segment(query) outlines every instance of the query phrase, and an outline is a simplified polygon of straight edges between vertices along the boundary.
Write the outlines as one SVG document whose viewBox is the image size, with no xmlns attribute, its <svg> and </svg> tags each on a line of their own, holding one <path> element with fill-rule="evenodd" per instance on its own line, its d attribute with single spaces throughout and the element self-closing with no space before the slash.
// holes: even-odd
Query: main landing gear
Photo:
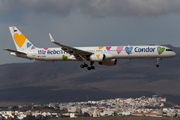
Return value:
<svg viewBox="0 0 180 120">
<path fill-rule="evenodd" d="M 162 60 L 162 58 L 157 58 L 157 62 L 156 67 L 159 67 L 160 60 Z"/>
<path fill-rule="evenodd" d="M 80 65 L 81 69 L 82 68 L 86 67 L 88 71 L 89 70 L 94 70 L 96 68 L 93 66 L 94 62 L 90 62 L 90 66 L 89 66 L 85 63 Z"/>
<path fill-rule="evenodd" d="M 81 68 L 87 67 L 89 66 L 85 63 L 80 65 Z"/>
</svg>

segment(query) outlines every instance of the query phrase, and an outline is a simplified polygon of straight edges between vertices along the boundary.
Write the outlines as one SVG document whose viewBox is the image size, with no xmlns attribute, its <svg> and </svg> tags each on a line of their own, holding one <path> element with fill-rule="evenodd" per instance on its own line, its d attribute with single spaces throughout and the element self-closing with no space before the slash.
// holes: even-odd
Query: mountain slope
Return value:
<svg viewBox="0 0 180 120">
<path fill-rule="evenodd" d="M 96 68 L 95 70 L 89 71 L 85 69 L 81 69 L 79 66 L 82 62 L 44 62 L 24 63 L 8 64 L 0 66 L 0 101 L 11 101 L 15 102 L 24 101 L 50 102 L 73 101 L 81 101 L 86 100 L 86 96 L 88 95 L 90 99 L 96 100 L 105 98 L 126 97 L 138 97 L 142 95 L 149 96 L 153 94 L 170 97 L 168 99 L 175 103 L 180 104 L 179 99 L 180 101 L 180 82 L 179 78 L 180 70 L 180 63 L 179 65 L 180 57 L 180 53 L 179 55 L 180 48 L 175 48 L 178 54 L 175 58 L 167 59 L 163 59 L 160 64 L 159 68 L 155 68 L 156 59 L 146 60 L 118 60 L 118 64 L 112 67 L 102 66 L 95 64 Z"/>
</svg>

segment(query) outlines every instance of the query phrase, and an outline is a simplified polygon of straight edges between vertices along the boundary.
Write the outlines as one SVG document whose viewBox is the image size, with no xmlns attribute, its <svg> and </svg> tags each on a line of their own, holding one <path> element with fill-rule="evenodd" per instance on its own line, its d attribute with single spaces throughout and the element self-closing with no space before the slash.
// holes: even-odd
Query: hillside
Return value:
<svg viewBox="0 0 180 120">
<path fill-rule="evenodd" d="M 179 65 L 180 57 L 180 48 L 172 48 L 178 53 L 175 58 L 167 59 L 163 59 L 160 63 L 160 67 L 158 68 L 155 67 L 156 59 L 146 60 L 118 60 L 118 64 L 112 67 L 102 66 L 95 64 L 96 69 L 92 71 L 89 71 L 85 69 L 81 69 L 79 66 L 82 62 L 45 62 L 23 63 L 6 64 L 0 66 L 0 102 L 6 101 L 11 102 L 54 102 L 83 101 L 87 100 L 87 94 L 90 99 L 95 100 L 111 98 L 122 97 L 139 97 L 143 95 L 150 96 L 156 94 L 167 97 L 167 101 L 168 100 L 176 104 L 180 104 L 180 82 L 179 78 L 180 70 L 180 63 Z"/>
</svg>

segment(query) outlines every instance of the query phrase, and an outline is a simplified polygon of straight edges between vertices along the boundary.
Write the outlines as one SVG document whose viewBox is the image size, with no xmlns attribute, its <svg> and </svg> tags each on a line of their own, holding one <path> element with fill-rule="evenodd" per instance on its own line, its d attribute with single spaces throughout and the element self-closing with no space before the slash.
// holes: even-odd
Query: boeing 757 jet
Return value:
<svg viewBox="0 0 180 120">
<path fill-rule="evenodd" d="M 49 61 L 81 61 L 84 63 L 79 66 L 82 68 L 86 68 L 89 70 L 93 70 L 96 68 L 93 66 L 94 62 L 98 62 L 101 65 L 112 66 L 116 65 L 117 61 L 117 59 L 157 59 L 157 62 L 156 67 L 159 67 L 159 61 L 163 58 L 171 58 L 176 56 L 176 53 L 171 50 L 170 48 L 163 46 L 158 45 L 134 46 L 103 46 L 83 47 L 70 47 L 62 44 L 55 41 L 51 35 L 52 34 L 49 34 L 51 42 L 61 47 L 55 48 L 39 48 L 34 46 L 16 27 L 9 27 L 13 40 L 17 50 L 7 49 L 8 48 L 3 49 L 9 51 L 11 55 L 32 60 Z M 90 65 L 87 64 L 88 60 L 90 63 Z"/>
</svg>

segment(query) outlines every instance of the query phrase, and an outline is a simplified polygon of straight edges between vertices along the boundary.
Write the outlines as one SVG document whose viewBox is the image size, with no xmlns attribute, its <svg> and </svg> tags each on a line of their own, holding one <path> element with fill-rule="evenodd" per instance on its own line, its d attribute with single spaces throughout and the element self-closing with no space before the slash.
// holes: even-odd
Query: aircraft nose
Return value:
<svg viewBox="0 0 180 120">
<path fill-rule="evenodd" d="M 176 55 L 176 53 L 174 51 L 172 55 L 174 58 Z"/>
</svg>

